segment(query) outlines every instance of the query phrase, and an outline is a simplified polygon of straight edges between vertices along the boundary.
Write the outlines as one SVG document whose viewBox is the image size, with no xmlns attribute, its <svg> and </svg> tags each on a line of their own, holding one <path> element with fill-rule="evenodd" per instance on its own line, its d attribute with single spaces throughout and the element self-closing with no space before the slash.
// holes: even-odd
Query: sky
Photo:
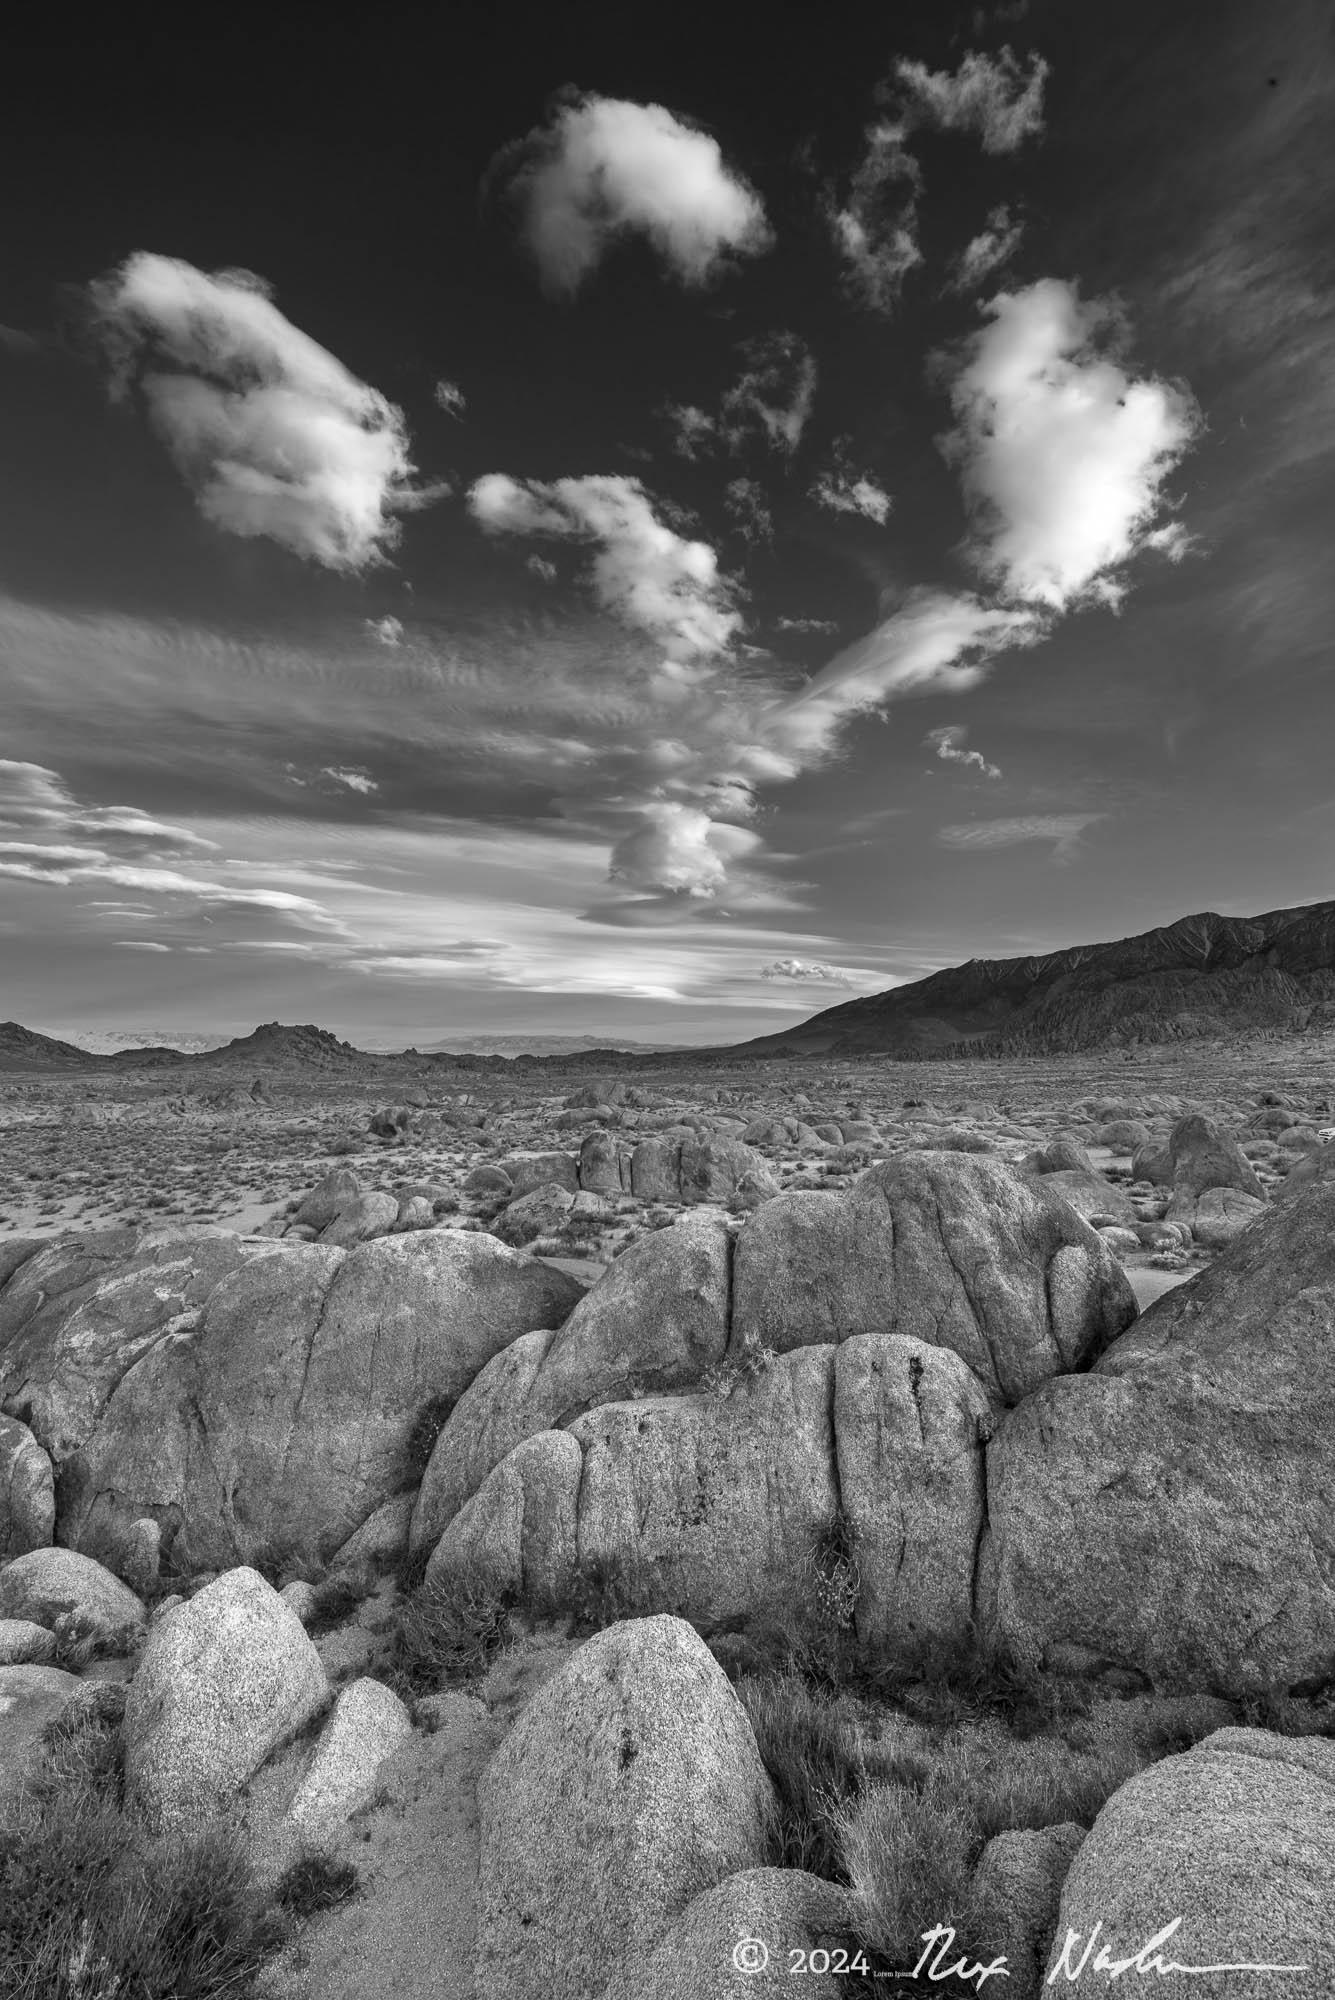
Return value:
<svg viewBox="0 0 1335 2000">
<path fill-rule="evenodd" d="M 780 10 L 724 5 L 386 9 L 346 27 L 320 9 L 117 12 L 80 40 L 30 14 L 9 45 L 13 90 L 0 139 L 9 198 L 0 254 L 0 1014 L 38 1028 L 245 1032 L 261 1020 L 314 1021 L 355 1042 L 418 1046 L 457 1034 L 594 1033 L 681 1043 L 737 1042 L 956 963 L 1131 935 L 1197 910 L 1250 914 L 1334 895 L 1335 564 L 1335 12 L 1313 0 L 1017 0 Z"/>
</svg>

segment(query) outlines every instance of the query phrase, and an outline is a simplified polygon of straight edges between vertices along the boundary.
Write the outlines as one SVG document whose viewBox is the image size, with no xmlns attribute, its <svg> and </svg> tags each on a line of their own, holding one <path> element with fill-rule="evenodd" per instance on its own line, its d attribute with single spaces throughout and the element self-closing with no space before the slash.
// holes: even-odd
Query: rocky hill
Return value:
<svg viewBox="0 0 1335 2000">
<path fill-rule="evenodd" d="M 939 1056 L 1060 1055 L 1144 1044 L 1335 1029 L 1335 900 L 1246 919 L 1203 912 L 1129 939 L 1010 960 L 974 960 L 882 994 L 867 996 L 824 1010 L 798 1028 L 743 1045 L 747 1054 L 896 1055 Z"/>
</svg>

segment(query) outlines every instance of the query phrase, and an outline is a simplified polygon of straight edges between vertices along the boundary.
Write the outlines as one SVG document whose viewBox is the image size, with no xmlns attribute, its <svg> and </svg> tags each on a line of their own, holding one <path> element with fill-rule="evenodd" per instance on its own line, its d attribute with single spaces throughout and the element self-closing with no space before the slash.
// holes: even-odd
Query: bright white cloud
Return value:
<svg viewBox="0 0 1335 2000">
<path fill-rule="evenodd" d="M 383 561 L 400 536 L 399 514 L 433 501 L 447 489 L 416 487 L 404 414 L 279 313 L 264 282 L 246 271 L 207 274 L 178 259 L 138 251 L 89 290 L 114 371 L 113 394 L 137 381 L 153 422 L 207 519 L 229 533 L 270 538 L 302 557 L 333 569 L 356 572 Z"/>
<path fill-rule="evenodd" d="M 1014 152 L 1025 139 L 1043 132 L 1043 91 L 1051 67 L 1039 56 L 1031 52 L 1028 71 L 1007 45 L 994 56 L 970 50 L 954 73 L 929 71 L 923 63 L 900 59 L 894 73 L 906 100 L 909 117 L 946 129 L 976 132 L 986 153 L 999 154 Z"/>
<path fill-rule="evenodd" d="M 323 767 L 321 774 L 342 786 L 363 795 L 369 795 L 378 791 L 379 785 L 366 771 L 353 767 Z"/>
<path fill-rule="evenodd" d="M 981 308 L 992 322 L 959 350 L 963 360 L 950 391 L 958 425 L 941 443 L 949 460 L 958 466 L 975 522 L 974 557 L 981 571 L 1008 597 L 1060 611 L 1085 598 L 1115 603 L 1126 589 L 1115 573 L 1146 545 L 1156 527 L 1163 482 L 1201 430 L 1200 414 L 1187 389 L 1153 378 L 1136 379 L 1113 357 L 1123 329 L 1111 309 L 1102 302 L 1081 303 L 1074 285 L 1047 278 L 1018 293 L 1000 294 Z"/>
<path fill-rule="evenodd" d="M 977 822 L 945 826 L 939 830 L 938 838 L 943 845 L 965 851 L 989 851 L 1035 841 L 1051 841 L 1054 846 L 1054 858 L 1065 863 L 1077 857 L 1082 834 L 1091 825 L 1108 816 L 1100 812 L 1078 812 Z"/>
<path fill-rule="evenodd" d="M 712 897 L 724 889 L 728 880 L 728 864 L 754 850 L 760 843 L 759 836 L 747 829 L 715 821 L 704 810 L 675 801 L 655 799 L 638 807 L 635 826 L 614 846 L 609 877 L 634 888 Z"/>
<path fill-rule="evenodd" d="M 158 855 L 172 856 L 213 851 L 214 844 L 187 829 L 165 823 L 137 809 L 123 806 L 92 807 L 76 802 L 59 773 L 37 764 L 0 759 L 0 830 L 30 834 L 44 839 L 50 852 L 50 840 L 89 840 L 123 858 Z M 82 849 L 66 848 L 59 851 L 77 855 Z"/>
<path fill-rule="evenodd" d="M 364 621 L 367 632 L 383 646 L 393 649 L 402 645 L 405 629 L 401 620 L 391 615 L 385 615 L 378 619 Z"/>
<path fill-rule="evenodd" d="M 952 263 L 946 289 L 961 293 L 975 290 L 1013 255 L 1023 235 L 1023 223 L 1013 220 L 1008 206 L 1000 205 L 991 211 L 981 232 L 970 240 Z"/>
<path fill-rule="evenodd" d="M 785 958 L 776 960 L 762 967 L 759 975 L 762 979 L 803 984 L 822 984 L 851 987 L 855 984 L 849 974 L 842 969 L 820 961 L 808 961 L 797 958 Z"/>
<path fill-rule="evenodd" d="M 939 759 L 977 769 L 984 778 L 999 780 L 1003 775 L 1000 768 L 986 760 L 979 751 L 963 749 L 968 731 L 962 724 L 942 727 L 929 731 L 924 741 L 925 747 L 932 748 Z"/>
<path fill-rule="evenodd" d="M 890 496 L 869 473 L 857 471 L 852 462 L 852 441 L 846 437 L 835 441 L 833 464 L 821 472 L 809 490 L 811 497 L 821 506 L 831 512 L 859 514 L 879 525 L 884 525 L 893 504 Z"/>
<path fill-rule="evenodd" d="M 741 626 L 741 616 L 731 605 L 731 588 L 719 573 L 716 553 L 708 543 L 685 539 L 660 521 L 640 481 L 619 475 L 568 478 L 549 483 L 517 481 L 504 474 L 489 474 L 475 482 L 468 495 L 468 507 L 484 530 L 592 541 L 598 545 L 588 575 L 596 598 L 608 612 L 658 641 L 671 661 L 687 661 L 726 650 Z"/>
<path fill-rule="evenodd" d="M 548 123 L 499 156 L 491 173 L 504 179 L 521 206 L 523 239 L 536 261 L 545 287 L 556 295 L 572 296 L 603 258 L 614 239 L 630 234 L 646 237 L 676 276 L 687 285 L 706 284 L 727 254 L 757 255 L 772 247 L 762 201 L 741 175 L 725 164 L 717 140 L 660 106 L 585 94 L 559 106 Z"/>
</svg>

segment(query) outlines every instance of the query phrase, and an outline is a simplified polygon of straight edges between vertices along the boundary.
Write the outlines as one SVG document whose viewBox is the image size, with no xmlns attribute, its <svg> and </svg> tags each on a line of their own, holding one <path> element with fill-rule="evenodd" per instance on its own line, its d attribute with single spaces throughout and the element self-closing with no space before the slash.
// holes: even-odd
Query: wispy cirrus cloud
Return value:
<svg viewBox="0 0 1335 2000">
<path fill-rule="evenodd" d="M 984 151 L 994 155 L 1014 152 L 1028 138 L 1040 136 L 1044 128 L 1043 97 L 1050 66 L 1042 57 L 1031 51 L 1026 68 L 1008 44 L 993 55 L 970 50 L 954 72 L 930 71 L 923 63 L 900 59 L 893 70 L 904 115 L 913 123 L 921 122 L 942 129 L 975 133 Z"/>
<path fill-rule="evenodd" d="M 951 264 L 945 290 L 960 293 L 975 291 L 1013 256 L 1023 236 L 1024 223 L 1013 219 L 1009 206 L 1001 203 L 989 213 L 983 229 L 968 242 Z"/>
<path fill-rule="evenodd" d="M 728 255 L 756 256 L 771 248 L 773 238 L 760 197 L 739 172 L 725 163 L 716 139 L 663 106 L 575 92 L 558 101 L 547 124 L 502 151 L 489 168 L 488 182 L 503 186 L 520 210 L 522 236 L 549 293 L 572 297 L 600 263 L 614 241 L 630 234 L 646 238 L 681 283 L 699 287 L 715 276 Z"/>
<path fill-rule="evenodd" d="M 1074 812 L 1002 819 L 944 826 L 938 830 L 938 840 L 945 846 L 968 852 L 986 852 L 1031 842 L 1052 842 L 1054 860 L 1065 863 L 1078 858 L 1082 836 L 1088 828 L 1109 816 L 1102 812 Z"/>
<path fill-rule="evenodd" d="M 96 324 L 112 366 L 112 392 L 120 398 L 137 385 L 151 419 L 207 520 L 230 534 L 271 539 L 299 556 L 331 569 L 354 573 L 385 561 L 400 536 L 399 516 L 429 504 L 449 489 L 417 485 L 404 414 L 281 314 L 266 283 L 252 273 L 232 270 L 209 275 L 180 259 L 139 251 L 88 289 Z"/>
</svg>

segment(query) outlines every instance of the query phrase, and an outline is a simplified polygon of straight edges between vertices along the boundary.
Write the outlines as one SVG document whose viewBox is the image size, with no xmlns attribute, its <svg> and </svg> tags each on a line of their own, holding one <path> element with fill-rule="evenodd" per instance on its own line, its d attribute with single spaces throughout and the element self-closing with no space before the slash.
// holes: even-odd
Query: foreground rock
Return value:
<svg viewBox="0 0 1335 2000">
<path fill-rule="evenodd" d="M 1292 2000 L 1326 2000 L 1335 1989 L 1335 1909 L 1329 1888 L 1335 1877 L 1335 1745 L 1323 1739 L 1282 1737 L 1254 1729 L 1228 1728 L 1214 1734 L 1185 1754 L 1166 1758 L 1123 1785 L 1104 1806 L 1066 1876 L 1050 1963 L 1077 1966 L 1093 1932 L 1113 1960 L 1132 1956 L 1176 1918 L 1182 1921 L 1161 1948 L 1164 1958 L 1186 1966 L 1261 1966 L 1302 1968 L 1288 1971 L 1221 1970 L 1216 1973 L 1154 1975 L 1154 1990 L 1166 2000 L 1257 2000 L 1280 1993 Z M 1081 1994 L 1106 1993 L 1110 1976 L 1090 1963 L 1073 1983 L 1063 1976 L 1060 1990 Z"/>
<path fill-rule="evenodd" d="M 0 1385 L 29 1409 L 31 1425 L 59 1467 L 57 1532 L 62 1541 L 122 1569 L 144 1519 L 160 1523 L 165 1548 L 182 1567 L 217 1568 L 253 1558 L 272 1542 L 303 1543 L 326 1556 L 411 1481 L 408 1441 L 424 1407 L 452 1403 L 493 1355 L 530 1328 L 559 1326 L 583 1290 L 573 1279 L 482 1236 L 430 1231 L 381 1239 L 348 1251 L 326 1244 L 220 1244 L 211 1232 L 178 1233 L 166 1244 L 124 1245 L 130 1256 L 92 1270 L 74 1245 L 53 1251 L 52 1292 L 32 1298 L 28 1279 L 47 1258 L 34 1258 L 0 1295 L 0 1312 L 29 1307 L 21 1332 L 0 1355 Z"/>
<path fill-rule="evenodd" d="M 318 1654 L 294 1613 L 255 1571 L 242 1567 L 224 1574 L 155 1623 L 130 1685 L 124 1720 L 126 1796 L 157 1831 L 196 1822 L 225 1807 L 277 1746 L 293 1737 L 328 1699 L 328 1682 Z"/>
<path fill-rule="evenodd" d="M 855 1542 L 858 1580 L 845 1608 L 864 1656 L 881 1661 L 929 1645 L 962 1645 L 970 1627 L 976 1559 L 984 1523 L 983 1438 L 990 1405 L 980 1385 L 954 1353 L 893 1335 L 870 1335 L 787 1353 L 729 1395 L 654 1396 L 599 1405 L 563 1429 L 531 1436 L 502 1460 L 447 1526 L 426 1570 L 434 1582 L 477 1569 L 537 1610 L 569 1610 L 584 1576 L 605 1579 L 630 1611 L 676 1610 L 708 1631 L 749 1629 L 807 1614 L 823 1620 L 841 1536 Z"/>
<path fill-rule="evenodd" d="M 1317 1182 L 1304 1196 L 1255 1223 L 1198 1278 L 1165 1294 L 1098 1360 L 1091 1374 L 1053 1379 L 1005 1418 L 988 1451 L 989 1536 L 984 1554 L 981 1609 L 1024 1656 L 1089 1670 L 1112 1666 L 1161 1686 L 1202 1687 L 1228 1693 L 1327 1676 L 1335 1644 L 1335 1428 L 1335 1182 Z"/>
<path fill-rule="evenodd" d="M 790 1968 L 817 1949 L 844 1950 L 846 1964 L 855 1923 L 848 1892 L 835 1884 L 797 1869 L 753 1868 L 733 1875 L 696 1896 L 645 1958 L 617 1976 L 601 1995 L 601 2000 L 756 2000 L 792 1992 L 794 1981 Z M 806 1971 L 801 1977 L 803 2000 L 839 2000 L 850 1984 L 847 1975 Z M 764 1940 L 770 1957 L 764 1970 L 740 1970 L 733 1954 L 739 1940 L 749 1936 Z"/>
<path fill-rule="evenodd" d="M 476 1975 L 479 1991 L 504 1991 L 511 2000 L 582 2000 L 645 1958 L 670 1924 L 703 1889 L 760 1862 L 774 1799 L 746 1714 L 714 1658 L 689 1626 L 672 1617 L 657 1617 L 613 1626 L 589 1642 L 534 1696 L 488 1766 L 479 1785 L 482 1833 Z"/>
<path fill-rule="evenodd" d="M 134 1629 L 145 1622 L 145 1609 L 139 1598 L 99 1562 L 68 1548 L 49 1547 L 34 1551 L 0 1568 L 0 1618 L 30 1619 L 51 1629 L 62 1615 L 73 1613 L 86 1628 L 97 1627 L 108 1633 Z"/>
<path fill-rule="evenodd" d="M 328 1844 L 342 1832 L 349 1816 L 372 1798 L 379 1768 L 412 1733 L 412 1724 L 403 1702 L 390 1689 L 374 1679 L 361 1678 L 341 1691 L 288 1811 L 289 1824 L 302 1839 L 315 1846 Z"/>
<path fill-rule="evenodd" d="M 52 1542 L 55 1519 L 55 1501 L 52 1463 L 27 1427 L 14 1419 L 0 1414 L 0 1563 Z"/>
<path fill-rule="evenodd" d="M 864 1173 L 846 1197 L 791 1191 L 766 1204 L 741 1234 L 736 1251 L 731 1342 L 783 1350 L 887 1330 L 955 1350 L 998 1401 L 1017 1402 L 1055 1374 L 1085 1366 L 1136 1317 L 1135 1297 L 1117 1261 L 1098 1237 L 1062 1200 L 989 1159 L 927 1152 L 903 1154 Z"/>
</svg>

